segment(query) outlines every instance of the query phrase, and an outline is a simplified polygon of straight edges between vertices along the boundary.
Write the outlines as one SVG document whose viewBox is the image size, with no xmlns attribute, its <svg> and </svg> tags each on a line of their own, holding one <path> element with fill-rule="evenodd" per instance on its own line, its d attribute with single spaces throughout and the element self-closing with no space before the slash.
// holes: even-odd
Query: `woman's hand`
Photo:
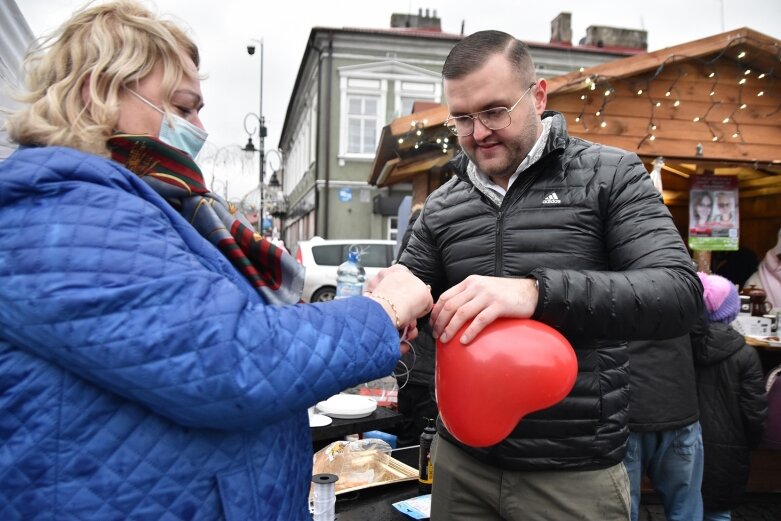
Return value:
<svg viewBox="0 0 781 521">
<path fill-rule="evenodd" d="M 407 339 L 414 339 L 417 335 L 416 323 L 418 318 L 424 316 L 431 311 L 433 304 L 430 287 L 425 284 L 411 273 L 406 267 L 397 264 L 381 271 L 366 284 L 366 295 L 381 304 L 399 330 L 407 330 Z"/>
</svg>

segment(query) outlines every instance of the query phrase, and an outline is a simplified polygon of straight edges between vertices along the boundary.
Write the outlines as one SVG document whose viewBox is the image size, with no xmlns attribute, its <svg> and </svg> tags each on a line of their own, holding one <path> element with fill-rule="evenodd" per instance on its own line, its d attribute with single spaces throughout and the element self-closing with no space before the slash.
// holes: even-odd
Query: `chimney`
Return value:
<svg viewBox="0 0 781 521">
<path fill-rule="evenodd" d="M 395 13 L 391 15 L 391 28 L 405 28 L 423 30 L 435 32 L 441 32 L 441 21 L 435 10 L 432 17 L 430 9 L 425 9 L 425 16 L 423 8 L 419 8 L 418 15 Z"/>
<path fill-rule="evenodd" d="M 551 32 L 550 43 L 560 43 L 568 45 L 572 45 L 571 13 L 565 12 L 561 12 L 551 23 Z"/>
<path fill-rule="evenodd" d="M 647 50 L 647 31 L 601 26 L 589 26 L 586 31 L 585 45 L 591 45 L 599 47 L 616 47 L 634 49 Z"/>
</svg>

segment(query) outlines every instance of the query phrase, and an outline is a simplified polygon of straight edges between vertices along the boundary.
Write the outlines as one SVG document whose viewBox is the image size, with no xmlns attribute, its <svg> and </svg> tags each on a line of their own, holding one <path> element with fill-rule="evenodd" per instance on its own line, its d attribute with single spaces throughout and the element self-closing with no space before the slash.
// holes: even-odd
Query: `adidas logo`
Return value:
<svg viewBox="0 0 781 521">
<path fill-rule="evenodd" d="M 558 198 L 556 193 L 554 192 L 553 192 L 549 194 L 543 199 L 542 204 L 555 204 L 553 205 L 561 204 L 561 200 Z"/>
</svg>

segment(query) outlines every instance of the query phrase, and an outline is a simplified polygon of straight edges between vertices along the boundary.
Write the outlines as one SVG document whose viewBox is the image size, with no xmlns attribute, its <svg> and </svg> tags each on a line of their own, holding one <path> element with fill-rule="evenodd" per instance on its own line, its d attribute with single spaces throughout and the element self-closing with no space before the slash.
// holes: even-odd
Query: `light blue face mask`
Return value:
<svg viewBox="0 0 781 521">
<path fill-rule="evenodd" d="M 162 114 L 163 116 L 159 133 L 159 139 L 163 142 L 188 154 L 191 158 L 195 159 L 202 148 L 208 135 L 205 131 L 199 128 L 176 114 L 168 114 L 145 98 L 131 89 L 126 89 L 132 94 L 142 101 Z"/>
</svg>

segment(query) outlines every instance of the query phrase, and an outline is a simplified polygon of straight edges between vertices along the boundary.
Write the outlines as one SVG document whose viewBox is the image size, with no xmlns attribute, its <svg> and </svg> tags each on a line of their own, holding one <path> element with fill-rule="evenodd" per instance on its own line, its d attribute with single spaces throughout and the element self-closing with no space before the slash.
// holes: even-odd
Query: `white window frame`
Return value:
<svg viewBox="0 0 781 521">
<path fill-rule="evenodd" d="M 412 80 L 408 79 L 397 79 L 394 83 L 394 111 L 395 117 L 399 117 L 407 115 L 411 112 L 404 109 L 404 99 L 410 99 L 416 101 L 420 100 L 425 101 L 440 102 L 442 98 L 442 85 L 438 78 L 436 81 L 426 81 L 422 78 Z"/>
<path fill-rule="evenodd" d="M 392 60 L 387 61 L 340 67 L 338 71 L 340 82 L 340 122 L 338 156 L 340 161 L 349 160 L 372 161 L 376 154 L 376 148 L 369 153 L 348 153 L 348 108 L 349 96 L 358 95 L 378 95 L 376 138 L 378 142 L 384 126 L 390 122 L 401 109 L 401 92 L 395 92 L 392 110 L 388 106 L 388 94 L 389 82 L 411 83 L 407 90 L 416 91 L 415 84 L 423 84 L 430 83 L 434 85 L 434 95 L 429 99 L 441 103 L 442 96 L 441 75 L 437 72 Z M 427 99 L 416 92 L 415 99 Z"/>
<path fill-rule="evenodd" d="M 348 109 L 346 114 L 347 124 L 346 153 L 349 155 L 360 156 L 370 154 L 374 154 L 377 144 L 377 127 L 380 97 L 376 95 L 366 94 L 348 93 L 347 98 Z M 357 102 L 360 104 L 361 110 L 359 113 L 350 113 L 350 107 Z M 354 123 L 358 123 L 358 136 L 351 136 L 351 128 Z M 352 138 L 357 138 L 358 150 L 350 150 Z M 369 142 L 367 138 L 367 133 L 373 130 L 374 142 Z M 375 107 L 374 112 L 370 112 L 366 106 L 371 103 L 375 103 Z"/>
<path fill-rule="evenodd" d="M 385 113 L 385 108 L 387 104 L 387 80 L 378 78 L 367 78 L 360 75 L 354 76 L 342 76 L 340 80 L 341 92 L 340 136 L 339 153 L 340 158 L 361 159 L 373 159 L 376 153 L 377 142 L 370 151 L 354 153 L 348 151 L 349 125 L 350 117 L 348 113 L 350 99 L 354 97 L 373 97 L 377 99 L 374 131 L 375 129 L 375 141 L 379 140 L 384 125 Z"/>
<path fill-rule="evenodd" d="M 386 238 L 389 240 L 395 240 L 398 242 L 398 216 L 389 216 L 387 219 L 387 229 Z"/>
</svg>

